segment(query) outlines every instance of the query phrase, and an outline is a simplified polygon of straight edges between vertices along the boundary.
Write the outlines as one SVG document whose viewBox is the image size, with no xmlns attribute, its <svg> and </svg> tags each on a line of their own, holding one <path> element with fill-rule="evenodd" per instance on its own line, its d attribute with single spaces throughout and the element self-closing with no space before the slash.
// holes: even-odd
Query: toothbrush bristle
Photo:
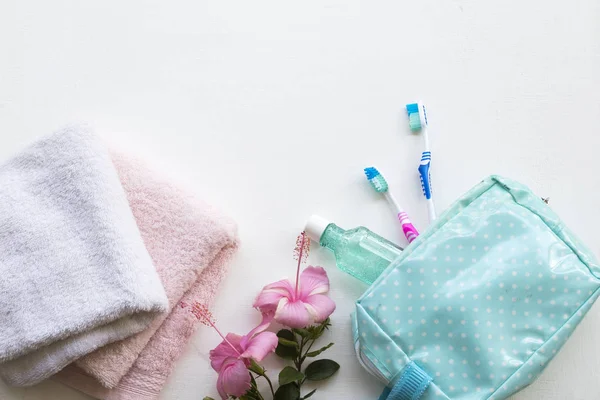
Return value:
<svg viewBox="0 0 600 400">
<path fill-rule="evenodd" d="M 414 131 L 422 128 L 422 124 L 421 119 L 419 112 L 419 104 L 417 103 L 406 104 L 406 108 L 408 115 L 409 121 L 409 125 L 410 129 Z"/>
<path fill-rule="evenodd" d="M 418 103 L 411 103 L 406 105 L 406 109 L 409 114 L 414 113 L 418 113 L 419 111 L 419 107 Z"/>
<path fill-rule="evenodd" d="M 379 171 L 374 167 L 366 167 L 368 168 L 364 168 L 364 172 L 367 178 L 367 179 L 371 180 L 373 178 L 378 175 L 380 175 Z"/>
<path fill-rule="evenodd" d="M 365 174 L 371 185 L 375 191 L 382 193 L 388 191 L 388 185 L 386 181 L 377 169 L 373 167 L 369 167 L 364 169 Z"/>
</svg>

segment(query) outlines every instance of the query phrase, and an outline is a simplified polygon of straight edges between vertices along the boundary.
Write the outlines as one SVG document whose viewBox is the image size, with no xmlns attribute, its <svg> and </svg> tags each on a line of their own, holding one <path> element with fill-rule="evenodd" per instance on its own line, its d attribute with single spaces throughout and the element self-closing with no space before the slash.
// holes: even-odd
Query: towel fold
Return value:
<svg viewBox="0 0 600 400">
<path fill-rule="evenodd" d="M 167 318 L 158 318 L 144 331 L 127 339 L 105 347 L 81 359 L 58 374 L 55 379 L 97 398 L 109 400 L 149 400 L 157 398 L 175 362 L 184 350 L 194 330 L 197 321 L 189 311 L 178 306 L 181 302 L 210 304 L 225 273 L 227 264 L 238 245 L 236 224 L 212 207 L 185 193 L 148 170 L 143 164 L 114 152 L 113 160 L 143 239 L 165 288 L 172 310 Z"/>
<path fill-rule="evenodd" d="M 157 400 L 176 362 L 186 349 L 189 341 L 199 323 L 187 309 L 176 307 L 146 346 L 132 367 L 119 383 L 116 388 L 110 389 L 104 387 L 96 380 L 74 365 L 70 365 L 52 378 L 57 381 L 98 399 L 107 400 Z M 182 300 L 190 304 L 195 301 L 208 305 L 212 303 L 215 294 L 221 281 L 225 275 L 225 267 L 235 248 L 222 252 L 202 274 L 198 281 Z"/>
<path fill-rule="evenodd" d="M 54 374 L 68 364 L 104 345 L 121 340 L 143 330 L 168 309 L 168 300 L 144 243 L 108 151 L 97 137 L 84 128 L 69 128 L 38 141 L 0 167 L 0 374 L 7 383 L 18 386 L 32 385 Z"/>
</svg>

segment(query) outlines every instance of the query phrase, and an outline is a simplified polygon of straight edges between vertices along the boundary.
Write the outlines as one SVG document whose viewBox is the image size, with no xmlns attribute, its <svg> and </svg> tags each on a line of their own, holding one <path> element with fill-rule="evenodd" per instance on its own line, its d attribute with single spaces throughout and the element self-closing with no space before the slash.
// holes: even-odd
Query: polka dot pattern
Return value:
<svg viewBox="0 0 600 400">
<path fill-rule="evenodd" d="M 392 381 L 410 360 L 414 361 L 433 377 L 433 386 L 425 392 L 425 399 L 464 398 L 466 392 L 473 399 L 504 398 L 530 384 L 558 351 L 598 295 L 600 281 L 592 275 L 580 256 L 537 215 L 516 202 L 502 185 L 493 185 L 467 204 L 461 204 L 462 211 L 442 221 L 443 225 L 428 233 L 426 239 L 407 249 L 401 262 L 386 271 L 386 284 L 379 280 L 360 300 L 356 317 L 361 346 L 367 348 L 377 363 L 384 365 L 385 375 Z M 366 318 L 358 318 L 361 311 Z"/>
</svg>

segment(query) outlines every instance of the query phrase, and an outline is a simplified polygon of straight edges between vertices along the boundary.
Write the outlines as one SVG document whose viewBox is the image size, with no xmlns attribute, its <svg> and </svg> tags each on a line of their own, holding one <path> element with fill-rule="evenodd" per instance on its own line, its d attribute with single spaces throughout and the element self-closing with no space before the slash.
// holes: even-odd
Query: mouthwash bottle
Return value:
<svg viewBox="0 0 600 400">
<path fill-rule="evenodd" d="M 350 230 L 345 230 L 319 216 L 313 215 L 309 219 L 304 230 L 309 238 L 332 251 L 335 256 L 337 267 L 347 273 L 368 284 L 372 284 L 389 265 L 394 260 L 401 254 L 402 248 L 361 226 Z"/>
</svg>

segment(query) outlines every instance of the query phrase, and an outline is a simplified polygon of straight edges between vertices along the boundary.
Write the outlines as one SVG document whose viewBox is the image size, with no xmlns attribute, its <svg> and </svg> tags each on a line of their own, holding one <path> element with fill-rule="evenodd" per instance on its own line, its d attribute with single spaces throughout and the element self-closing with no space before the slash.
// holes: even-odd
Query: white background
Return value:
<svg viewBox="0 0 600 400">
<path fill-rule="evenodd" d="M 600 3 L 596 0 L 542 0 L 298 1 L 36 1 L 3 0 L 0 4 L 0 158 L 6 158 L 34 138 L 74 121 L 88 121 L 111 140 L 134 148 L 203 197 L 227 210 L 239 223 L 242 246 L 213 310 L 223 331 L 247 332 L 260 318 L 250 305 L 262 285 L 294 273 L 292 254 L 295 239 L 309 214 L 318 213 L 347 228 L 363 225 L 399 243 L 402 234 L 385 202 L 369 188 L 361 168 L 378 165 L 419 229 L 426 227 L 427 216 L 416 174 L 423 139 L 409 133 L 403 106 L 417 99 L 427 100 L 431 127 L 436 203 L 440 211 L 487 174 L 503 174 L 527 184 L 541 195 L 550 196 L 553 209 L 600 255 L 600 170 L 596 156 L 600 146 Z M 600 308 L 596 306 L 539 380 L 515 399 L 600 399 Z M 337 344 L 327 353 L 343 366 L 337 376 L 321 388 L 315 399 L 376 399 L 382 387 L 359 367 L 353 354 L 348 316 L 364 286 L 336 270 L 331 254 L 315 248 L 309 261 L 327 267 L 337 308 L 330 337 Z M 202 326 L 173 374 L 162 399 L 196 400 L 215 393 L 216 376 L 208 365 L 208 350 L 219 342 L 215 333 Z M 1 400 L 80 400 L 88 397 L 49 381 L 29 390 L 0 386 Z"/>
</svg>

